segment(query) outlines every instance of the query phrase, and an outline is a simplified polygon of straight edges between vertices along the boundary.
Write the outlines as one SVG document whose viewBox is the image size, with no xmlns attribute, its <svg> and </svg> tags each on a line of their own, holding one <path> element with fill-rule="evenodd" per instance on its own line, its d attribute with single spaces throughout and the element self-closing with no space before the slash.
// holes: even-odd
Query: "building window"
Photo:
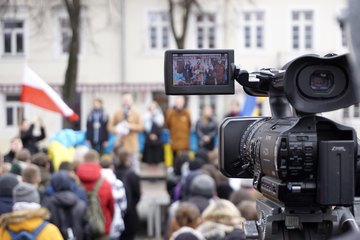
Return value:
<svg viewBox="0 0 360 240">
<path fill-rule="evenodd" d="M 156 50 L 157 49 L 165 49 L 169 48 L 170 32 L 169 17 L 167 13 L 165 12 L 151 12 L 148 14 L 149 20 L 149 45 L 150 49 Z"/>
<path fill-rule="evenodd" d="M 197 48 L 215 48 L 216 46 L 216 18 L 215 14 L 203 13 L 198 15 L 197 15 L 196 19 L 197 27 Z"/>
<path fill-rule="evenodd" d="M 292 14 L 292 48 L 296 50 L 312 49 L 313 47 L 313 11 L 293 11 Z"/>
<path fill-rule="evenodd" d="M 20 103 L 18 95 L 7 95 L 5 100 L 5 114 L 6 118 L 5 119 L 5 123 L 6 127 L 18 127 L 21 122 L 22 119 L 24 119 L 24 110 Z"/>
<path fill-rule="evenodd" d="M 18 20 L 4 20 L 2 26 L 3 24 L 3 54 L 6 55 L 10 55 L 15 56 L 24 54 L 24 21 Z"/>
<path fill-rule="evenodd" d="M 249 49 L 260 49 L 264 47 L 264 13 L 262 12 L 244 12 L 243 15 L 243 19 L 244 25 L 243 23 L 244 37 L 244 48 Z"/>
<path fill-rule="evenodd" d="M 69 19 L 67 18 L 61 18 L 59 19 L 61 38 L 61 52 L 63 53 L 67 53 L 69 52 L 69 48 L 72 35 L 72 31 L 70 25 Z"/>
<path fill-rule="evenodd" d="M 352 118 L 360 118 L 360 105 L 358 104 L 354 104 L 354 105 L 347 108 L 344 108 L 343 111 L 343 118 L 347 119 Z"/>
</svg>

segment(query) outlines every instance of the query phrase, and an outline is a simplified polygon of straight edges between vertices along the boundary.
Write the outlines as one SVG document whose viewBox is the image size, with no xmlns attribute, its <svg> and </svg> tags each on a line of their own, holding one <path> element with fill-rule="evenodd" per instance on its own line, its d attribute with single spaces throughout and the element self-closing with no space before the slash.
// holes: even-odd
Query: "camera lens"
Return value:
<svg viewBox="0 0 360 240">
<path fill-rule="evenodd" d="M 334 76 L 331 72 L 327 71 L 316 71 L 312 73 L 310 77 L 310 88 L 315 92 L 329 92 L 332 88 L 334 84 Z"/>
</svg>

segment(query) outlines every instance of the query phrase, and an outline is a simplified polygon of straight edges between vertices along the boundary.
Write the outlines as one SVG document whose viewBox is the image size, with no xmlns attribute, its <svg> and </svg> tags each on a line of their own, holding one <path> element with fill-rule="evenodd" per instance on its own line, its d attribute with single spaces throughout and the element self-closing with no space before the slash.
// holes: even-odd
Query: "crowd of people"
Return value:
<svg viewBox="0 0 360 240">
<path fill-rule="evenodd" d="M 134 239 L 138 230 L 139 222 L 137 207 L 141 197 L 141 189 L 139 160 L 151 165 L 156 165 L 164 160 L 164 152 L 161 134 L 164 127 L 168 128 L 170 133 L 170 143 L 173 153 L 173 167 L 168 169 L 167 188 L 171 201 L 168 210 L 164 232 L 165 239 L 228 239 L 234 234 L 242 234 L 242 222 L 246 219 L 255 219 L 254 195 L 247 190 L 234 191 L 226 178 L 221 175 L 217 167 L 217 159 L 215 138 L 217 134 L 217 124 L 211 106 L 204 106 L 200 119 L 195 124 L 195 132 L 198 138 L 198 150 L 194 156 L 188 151 L 190 146 L 189 138 L 192 124 L 190 114 L 185 105 L 185 99 L 181 96 L 176 98 L 174 107 L 163 114 L 157 103 L 153 102 L 143 116 L 133 105 L 131 94 L 124 94 L 122 101 L 122 107 L 110 118 L 105 111 L 101 99 L 94 99 L 94 107 L 88 115 L 86 136 L 87 142 L 90 148 L 72 161 L 63 161 L 55 172 L 51 159 L 36 144 L 47 136 L 43 123 L 40 119 L 35 123 L 23 122 L 20 127 L 19 135 L 12 139 L 9 152 L 4 156 L 3 162 L 0 166 L 0 239 L 13 239 L 20 236 L 29 239 Z M 116 143 L 111 154 L 104 154 L 104 150 L 108 143 L 109 134 L 116 135 Z M 139 153 L 139 132 L 144 132 L 145 142 L 142 154 Z M 40 130 L 40 135 L 35 135 L 34 130 L 38 126 Z"/>
</svg>

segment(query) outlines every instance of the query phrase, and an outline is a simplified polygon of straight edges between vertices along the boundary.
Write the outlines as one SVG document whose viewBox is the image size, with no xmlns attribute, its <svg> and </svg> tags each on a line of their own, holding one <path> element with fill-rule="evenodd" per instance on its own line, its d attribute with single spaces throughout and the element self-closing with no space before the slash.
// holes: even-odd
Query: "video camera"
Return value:
<svg viewBox="0 0 360 240">
<path fill-rule="evenodd" d="M 341 226 L 340 220 L 332 210 L 333 206 L 354 206 L 356 161 L 357 157 L 357 137 L 354 129 L 316 115 L 318 113 L 341 109 L 359 102 L 348 61 L 348 56 L 331 54 L 321 57 L 314 55 L 306 55 L 293 60 L 280 69 L 264 69 L 250 74 L 246 71 L 235 66 L 233 50 L 171 50 L 165 52 L 165 89 L 167 94 L 195 95 L 208 94 L 234 94 L 234 79 L 243 86 L 244 91 L 249 95 L 269 97 L 272 117 L 245 117 L 225 118 L 219 127 L 219 151 L 220 169 L 226 177 L 253 178 L 253 187 L 269 199 L 257 203 L 259 221 L 256 225 L 261 239 L 282 238 L 286 234 L 296 240 L 294 230 L 308 229 L 308 233 L 316 239 L 320 236 L 331 236 L 334 230 L 327 231 L 323 229 L 333 229 L 336 221 Z M 349 216 L 347 208 L 339 208 L 344 215 Z M 354 215 L 353 210 L 349 215 Z"/>
</svg>

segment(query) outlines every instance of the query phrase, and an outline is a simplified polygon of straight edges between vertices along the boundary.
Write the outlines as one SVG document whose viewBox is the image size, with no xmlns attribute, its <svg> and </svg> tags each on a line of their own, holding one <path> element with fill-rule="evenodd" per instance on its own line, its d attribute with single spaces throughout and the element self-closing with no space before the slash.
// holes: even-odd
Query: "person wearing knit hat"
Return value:
<svg viewBox="0 0 360 240">
<path fill-rule="evenodd" d="M 0 215 L 7 213 L 12 211 L 13 201 L 13 195 L 12 193 L 13 189 L 19 182 L 15 174 L 8 173 L 0 177 Z"/>
<path fill-rule="evenodd" d="M 52 239 L 55 240 L 64 240 L 58 228 L 54 225 L 46 221 L 50 215 L 48 210 L 40 207 L 40 197 L 36 188 L 30 184 L 26 183 L 19 183 L 14 188 L 12 192 L 13 194 L 13 211 L 0 216 L 0 240 L 9 240 L 14 238 L 17 236 L 25 234 L 29 234 L 38 240 Z"/>
<path fill-rule="evenodd" d="M 213 199 L 216 194 L 216 185 L 214 179 L 209 176 L 206 174 L 200 174 L 193 179 L 190 184 L 189 191 L 189 196 L 187 200 L 188 202 L 192 203 L 197 206 L 201 214 L 204 210 L 209 204 Z"/>
</svg>

